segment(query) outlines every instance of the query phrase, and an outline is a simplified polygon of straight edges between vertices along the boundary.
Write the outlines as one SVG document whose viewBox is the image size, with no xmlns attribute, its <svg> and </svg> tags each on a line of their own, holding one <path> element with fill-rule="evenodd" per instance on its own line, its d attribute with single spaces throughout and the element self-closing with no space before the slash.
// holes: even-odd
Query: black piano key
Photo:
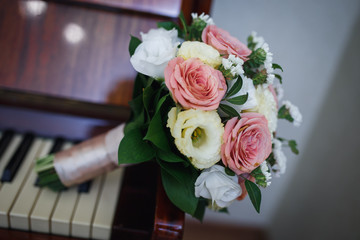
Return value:
<svg viewBox="0 0 360 240">
<path fill-rule="evenodd" d="M 59 137 L 60 138 L 56 138 L 54 144 L 49 152 L 49 154 L 53 154 L 61 150 L 65 142 L 65 140 L 63 138 Z"/>
<path fill-rule="evenodd" d="M 92 180 L 90 180 L 88 181 L 83 183 L 79 185 L 78 186 L 78 190 L 77 188 L 78 193 L 88 193 L 90 189 L 92 182 Z"/>
<path fill-rule="evenodd" d="M 59 137 L 57 138 L 56 138 L 54 143 L 48 154 L 53 154 L 61 150 L 65 142 L 65 140 L 63 138 Z M 35 182 L 34 185 L 38 187 L 40 186 L 39 183 L 39 177 L 37 177 Z"/>
<path fill-rule="evenodd" d="M 1 159 L 1 158 L 3 154 L 7 148 L 12 139 L 14 135 L 14 131 L 10 130 L 5 130 L 3 134 L 1 139 L 0 140 L 0 161 Z"/>
<path fill-rule="evenodd" d="M 11 182 L 12 180 L 15 176 L 28 151 L 34 139 L 34 135 L 30 133 L 27 133 L 13 155 L 10 160 L 7 164 L 2 174 L 1 181 L 2 182 Z"/>
</svg>

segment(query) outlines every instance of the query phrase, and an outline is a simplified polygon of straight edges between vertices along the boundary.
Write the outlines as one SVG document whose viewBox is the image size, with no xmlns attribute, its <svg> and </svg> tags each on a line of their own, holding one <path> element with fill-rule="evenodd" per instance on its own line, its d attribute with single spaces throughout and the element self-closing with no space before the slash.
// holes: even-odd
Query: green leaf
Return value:
<svg viewBox="0 0 360 240">
<path fill-rule="evenodd" d="M 143 102 L 144 108 L 147 114 L 148 118 L 150 118 L 152 112 L 151 111 L 151 106 L 153 102 L 153 97 L 155 93 L 155 91 L 152 87 L 151 85 L 145 88 L 144 87 L 143 96 Z"/>
<path fill-rule="evenodd" d="M 158 28 L 163 28 L 167 30 L 172 30 L 174 27 L 178 32 L 179 34 L 181 31 L 180 27 L 174 22 L 170 21 L 166 21 L 164 22 L 158 22 L 157 25 Z"/>
<path fill-rule="evenodd" d="M 283 73 L 283 69 L 282 68 L 279 64 L 273 63 L 272 66 L 273 69 L 280 69 Z"/>
<path fill-rule="evenodd" d="M 278 113 L 278 118 L 281 119 L 285 119 L 291 122 L 295 121 L 294 120 L 291 115 L 289 111 L 289 108 L 288 110 L 284 104 L 279 110 Z"/>
<path fill-rule="evenodd" d="M 223 208 L 218 211 L 219 212 L 229 214 L 228 208 Z"/>
<path fill-rule="evenodd" d="M 299 154 L 299 151 L 297 147 L 297 144 L 295 140 L 289 140 L 288 143 L 289 147 L 290 147 L 292 152 L 295 154 Z"/>
<path fill-rule="evenodd" d="M 224 104 L 220 104 L 219 106 L 221 110 L 225 113 L 230 117 L 233 118 L 231 117 L 236 117 L 240 118 L 240 114 L 233 108 L 230 106 Z"/>
<path fill-rule="evenodd" d="M 182 24 L 184 31 L 185 37 L 188 33 L 188 27 L 183 13 L 181 10 L 179 17 L 180 20 Z"/>
<path fill-rule="evenodd" d="M 282 85 L 282 79 L 281 75 L 277 74 L 274 74 L 275 77 L 279 79 L 279 80 Z"/>
<path fill-rule="evenodd" d="M 226 167 L 225 169 L 225 173 L 230 176 L 235 176 L 235 174 L 230 168 Z"/>
<path fill-rule="evenodd" d="M 205 212 L 206 207 L 208 203 L 208 200 L 203 198 L 200 198 L 195 212 L 193 216 L 197 219 L 201 221 L 202 222 Z"/>
<path fill-rule="evenodd" d="M 227 99 L 225 100 L 233 104 L 237 105 L 241 105 L 245 103 L 247 101 L 248 97 L 248 93 L 244 94 L 246 95 L 242 95 L 229 99 Z"/>
<path fill-rule="evenodd" d="M 189 164 L 181 157 L 177 155 L 171 151 L 166 151 L 159 149 L 158 148 L 157 154 L 158 158 L 166 162 L 184 162 L 186 166 L 187 165 Z"/>
<path fill-rule="evenodd" d="M 124 137 L 120 143 L 118 153 L 119 164 L 130 163 L 139 163 L 148 161 L 154 158 L 156 154 L 155 150 L 154 150 L 150 144 L 143 140 L 143 136 L 140 128 L 136 128 L 127 133 Z"/>
<path fill-rule="evenodd" d="M 167 94 L 161 98 L 158 102 L 156 106 L 155 112 L 158 112 L 162 106 L 163 104 L 167 99 L 170 95 L 171 94 Z"/>
<path fill-rule="evenodd" d="M 144 139 L 145 140 L 151 141 L 156 147 L 165 151 L 171 151 L 171 148 L 170 148 L 168 139 L 164 129 L 161 117 L 161 115 L 160 111 L 158 111 L 151 120 L 149 125 L 148 130 Z"/>
<path fill-rule="evenodd" d="M 195 197 L 195 189 L 194 184 L 198 176 L 197 171 L 192 167 L 182 167 L 181 165 L 174 163 L 168 163 L 158 160 L 161 167 L 161 172 L 163 185 L 167 195 L 174 205 L 175 205 L 183 211 L 195 217 L 196 217 L 197 210 L 199 199 Z"/>
<path fill-rule="evenodd" d="M 139 44 L 140 45 L 142 43 L 140 39 L 131 35 L 131 37 L 129 45 L 129 53 L 131 57 L 133 55 L 135 51 Z"/>
<path fill-rule="evenodd" d="M 261 192 L 259 188 L 258 188 L 256 184 L 248 180 L 245 180 L 245 186 L 248 193 L 251 201 L 255 209 L 259 214 L 260 212 L 261 196 Z"/>
<path fill-rule="evenodd" d="M 142 111 L 137 117 L 132 119 L 133 120 L 128 123 L 127 123 L 124 129 L 124 134 L 126 134 L 128 133 L 134 129 L 142 128 L 145 124 L 145 118 L 144 111 Z"/>
<path fill-rule="evenodd" d="M 242 76 L 239 76 L 234 84 L 231 88 L 227 93 L 225 97 L 226 98 L 230 97 L 239 92 L 239 91 L 242 87 L 243 83 L 243 81 L 241 77 Z"/>
</svg>

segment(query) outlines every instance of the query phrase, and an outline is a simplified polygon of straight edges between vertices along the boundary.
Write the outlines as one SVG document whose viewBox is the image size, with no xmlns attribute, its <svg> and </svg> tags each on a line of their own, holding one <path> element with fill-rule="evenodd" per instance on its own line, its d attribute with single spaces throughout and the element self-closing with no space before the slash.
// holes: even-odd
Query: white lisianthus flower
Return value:
<svg viewBox="0 0 360 240">
<path fill-rule="evenodd" d="M 130 61 L 132 65 L 136 71 L 149 76 L 156 78 L 164 78 L 164 70 L 170 60 L 176 56 L 177 46 L 180 44 L 177 37 L 178 33 L 176 29 L 168 30 L 161 28 L 158 29 L 152 29 L 147 33 L 141 33 L 142 42 L 136 49 L 133 55 L 131 56 Z"/>
<path fill-rule="evenodd" d="M 225 100 L 224 100 L 220 103 L 226 105 L 233 107 L 239 113 L 245 110 L 247 110 L 255 108 L 258 104 L 255 94 L 256 90 L 252 80 L 251 79 L 244 76 L 242 76 L 243 83 L 242 87 L 238 93 L 234 94 L 231 98 L 237 97 L 245 94 L 248 93 L 248 98 L 246 102 L 242 105 L 239 105 L 233 104 Z M 233 80 L 227 81 L 228 85 L 228 89 L 232 89 L 230 88 L 235 84 L 236 80 L 234 78 Z M 227 116 L 219 109 L 218 109 L 220 114 L 222 117 Z"/>
<path fill-rule="evenodd" d="M 287 101 L 283 101 L 283 106 L 284 104 L 286 108 L 289 109 L 289 112 L 291 116 L 294 120 L 293 122 L 294 126 L 299 127 L 301 125 L 302 121 L 302 114 L 300 112 L 299 108 L 291 103 L 290 101 L 286 100 Z"/>
<path fill-rule="evenodd" d="M 216 68 L 221 65 L 222 59 L 220 56 L 220 53 L 214 48 L 213 47 L 202 42 L 194 41 L 184 41 L 178 51 L 177 56 L 179 56 L 186 60 L 190 58 L 198 58 L 203 62 L 208 65 L 214 68 Z"/>
<path fill-rule="evenodd" d="M 256 100 L 257 98 L 257 106 L 249 110 L 249 111 L 256 112 L 263 114 L 268 121 L 268 126 L 271 133 L 275 132 L 277 127 L 277 112 L 278 114 L 277 104 L 273 94 L 266 85 L 258 85 L 256 88 L 255 95 Z"/>
<path fill-rule="evenodd" d="M 215 24 L 212 18 L 208 15 L 204 13 L 203 13 L 200 15 L 199 15 L 196 13 L 191 13 L 192 18 L 194 19 L 198 18 L 204 21 L 204 23 L 205 21 L 207 25 L 213 25 Z"/>
<path fill-rule="evenodd" d="M 222 137 L 224 130 L 224 128 L 220 118 L 216 111 L 207 111 L 191 109 L 177 113 L 177 109 L 174 107 L 169 111 L 167 125 L 170 129 L 171 134 L 175 139 L 175 144 L 180 152 L 189 158 L 193 166 L 199 169 L 209 168 L 220 160 L 220 152 L 222 141 Z"/>
<path fill-rule="evenodd" d="M 216 204 L 218 207 L 223 208 L 228 207 L 236 198 L 240 196 L 242 191 L 240 186 L 237 182 L 237 177 L 232 177 L 226 174 L 223 166 L 215 165 L 210 168 L 206 169 L 200 174 L 195 183 L 195 197 L 201 197 L 212 200 L 212 205 Z"/>
<path fill-rule="evenodd" d="M 273 151 L 275 161 L 276 161 L 274 166 L 272 168 L 276 171 L 276 175 L 274 176 L 278 177 L 286 171 L 286 165 L 287 159 L 285 155 L 282 150 L 282 142 L 279 140 L 274 138 L 272 141 L 274 146 Z"/>
</svg>

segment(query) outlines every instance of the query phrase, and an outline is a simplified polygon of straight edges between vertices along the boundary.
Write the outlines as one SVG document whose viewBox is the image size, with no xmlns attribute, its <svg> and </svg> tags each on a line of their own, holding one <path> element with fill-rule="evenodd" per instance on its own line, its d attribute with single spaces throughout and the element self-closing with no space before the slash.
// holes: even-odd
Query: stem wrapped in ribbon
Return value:
<svg viewBox="0 0 360 240">
<path fill-rule="evenodd" d="M 83 142 L 80 143 L 70 148 L 37 160 L 35 170 L 39 174 L 38 184 L 41 186 L 47 186 L 56 191 L 58 191 L 70 186 L 81 183 L 107 172 L 124 165 L 118 165 L 118 147 L 124 135 L 124 124 L 122 124 L 117 127 L 107 132 Z"/>
</svg>

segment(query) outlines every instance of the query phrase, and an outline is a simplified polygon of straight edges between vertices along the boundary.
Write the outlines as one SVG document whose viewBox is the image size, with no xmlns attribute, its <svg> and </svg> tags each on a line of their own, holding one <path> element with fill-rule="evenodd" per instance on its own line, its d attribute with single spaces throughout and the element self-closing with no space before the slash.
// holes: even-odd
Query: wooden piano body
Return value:
<svg viewBox="0 0 360 240">
<path fill-rule="evenodd" d="M 71 140 L 85 139 L 103 132 L 127 120 L 129 116 L 128 102 L 131 98 L 133 81 L 136 73 L 130 65 L 127 47 L 131 35 L 138 36 L 140 31 L 145 32 L 156 26 L 156 22 L 175 20 L 181 8 L 189 20 L 191 12 L 209 12 L 211 1 L 171 0 L 135 0 L 131 1 L 119 0 L 94 0 L 48 1 L 30 0 L 26 1 L 2 0 L 0 4 L 0 132 L 10 127 L 20 133 L 31 131 L 40 136 L 50 138 L 61 136 Z M 124 175 L 112 225 L 111 239 L 182 239 L 184 224 L 184 213 L 171 204 L 163 190 L 156 166 L 150 163 L 127 168 Z M 0 228 L 0 239 L 76 239 L 69 237 Z"/>
</svg>

